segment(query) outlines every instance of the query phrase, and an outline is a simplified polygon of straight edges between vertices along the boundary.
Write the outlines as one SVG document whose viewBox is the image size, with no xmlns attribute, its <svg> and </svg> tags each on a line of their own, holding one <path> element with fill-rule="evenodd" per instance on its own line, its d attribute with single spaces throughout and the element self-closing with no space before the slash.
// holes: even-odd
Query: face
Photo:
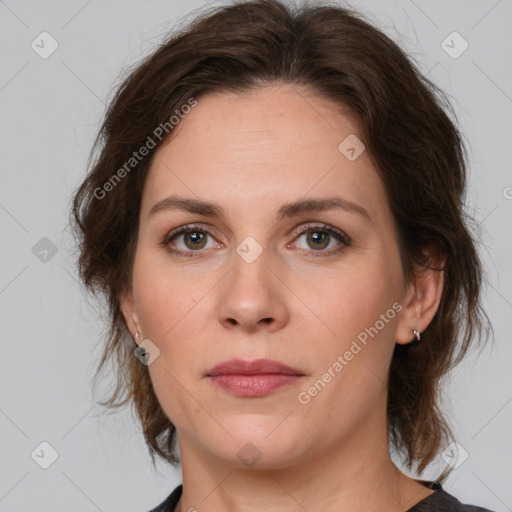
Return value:
<svg viewBox="0 0 512 512">
<path fill-rule="evenodd" d="M 244 94 L 216 93 L 199 98 L 197 106 L 175 127 L 172 138 L 156 152 L 143 192 L 132 291 L 123 299 L 123 313 L 133 335 L 137 330 L 160 351 L 148 368 L 160 404 L 177 429 L 180 444 L 233 465 L 243 465 L 244 450 L 261 454 L 260 466 L 269 468 L 299 461 L 363 432 L 385 429 L 386 378 L 395 342 L 411 342 L 416 324 L 407 325 L 410 297 L 403 281 L 395 228 L 383 185 L 365 150 L 356 158 L 359 148 L 354 143 L 357 128 L 338 106 L 305 90 L 282 85 Z M 258 370 L 259 376 L 235 375 L 212 377 L 211 368 L 234 358 L 248 361 L 267 359 L 286 364 L 295 376 L 276 375 L 272 367 Z M 208 202 L 214 208 L 192 208 L 192 201 Z M 179 201 L 160 202 L 171 196 Z"/>
</svg>

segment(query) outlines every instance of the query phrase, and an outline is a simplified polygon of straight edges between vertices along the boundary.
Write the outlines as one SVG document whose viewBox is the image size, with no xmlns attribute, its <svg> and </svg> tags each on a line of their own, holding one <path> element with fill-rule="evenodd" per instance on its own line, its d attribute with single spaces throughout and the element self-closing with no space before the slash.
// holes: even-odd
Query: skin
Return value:
<svg viewBox="0 0 512 512">
<path fill-rule="evenodd" d="M 177 510 L 224 511 L 404 511 L 433 492 L 399 470 L 390 459 L 386 429 L 386 379 L 395 343 L 410 343 L 414 329 L 423 332 L 437 311 L 442 291 L 442 272 L 420 271 L 415 282 L 405 286 L 398 250 L 396 228 L 382 183 L 366 150 L 352 162 L 337 147 L 350 134 L 357 134 L 357 126 L 338 106 L 304 88 L 281 84 L 242 94 L 216 93 L 199 98 L 197 106 L 175 127 L 170 140 L 156 152 L 143 192 L 132 288 L 122 297 L 122 310 L 131 334 L 139 333 L 157 346 L 161 354 L 148 367 L 160 405 L 177 429 L 182 464 L 183 494 Z M 205 374 L 215 364 L 236 357 L 244 359 L 272 358 L 300 370 L 306 376 L 295 384 L 262 398 L 239 398 L 213 386 Z M 396 301 L 403 307 L 308 404 L 299 403 L 298 394 L 313 385 L 351 345 L 359 333 L 374 324 Z M 285 202 L 338 195 L 365 208 L 371 219 L 339 208 L 277 220 L 276 213 Z M 149 216 L 152 205 L 171 195 L 210 201 L 225 209 L 225 217 L 221 219 L 171 208 Z M 310 232 L 324 234 L 323 242 L 297 234 L 298 227 L 324 223 L 346 233 L 352 241 L 348 246 L 314 226 Z M 160 243 L 168 232 L 191 223 L 211 232 L 198 241 L 181 234 L 164 248 Z M 252 236 L 264 250 L 251 264 L 241 258 L 235 249 L 248 236 Z M 255 465 L 248 467 L 236 455 L 249 442 L 262 454 Z M 171 247 L 194 253 L 196 257 L 171 254 Z"/>
</svg>

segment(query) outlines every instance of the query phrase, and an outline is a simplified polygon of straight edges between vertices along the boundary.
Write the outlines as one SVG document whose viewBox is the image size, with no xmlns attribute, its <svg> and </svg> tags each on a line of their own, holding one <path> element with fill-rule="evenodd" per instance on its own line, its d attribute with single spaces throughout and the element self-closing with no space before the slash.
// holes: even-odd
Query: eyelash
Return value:
<svg viewBox="0 0 512 512">
<path fill-rule="evenodd" d="M 340 247 L 326 251 L 321 249 L 317 251 L 313 250 L 299 249 L 299 252 L 317 253 L 309 257 L 326 257 L 340 252 L 346 247 L 351 246 L 352 240 L 345 233 L 326 224 L 319 224 L 315 225 L 308 225 L 301 228 L 295 233 L 294 241 L 302 235 L 311 231 L 325 232 L 332 236 L 342 243 Z M 170 243 L 181 234 L 195 231 L 205 233 L 213 238 L 213 234 L 207 229 L 198 225 L 192 224 L 183 226 L 166 234 L 160 243 L 160 245 L 166 248 L 172 253 L 179 256 L 192 257 L 199 257 L 204 250 L 199 250 L 195 251 L 191 250 L 186 251 L 169 247 Z"/>
</svg>

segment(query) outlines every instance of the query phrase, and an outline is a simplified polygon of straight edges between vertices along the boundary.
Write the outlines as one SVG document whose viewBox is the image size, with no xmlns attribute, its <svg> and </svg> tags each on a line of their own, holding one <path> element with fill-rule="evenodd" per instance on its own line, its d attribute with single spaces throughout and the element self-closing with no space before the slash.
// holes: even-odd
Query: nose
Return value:
<svg viewBox="0 0 512 512">
<path fill-rule="evenodd" d="M 289 311 L 286 301 L 290 299 L 291 292 L 287 289 L 283 279 L 274 268 L 270 268 L 268 255 L 265 250 L 253 261 L 249 262 L 238 254 L 234 254 L 234 266 L 222 284 L 217 312 L 219 320 L 226 329 L 242 329 L 249 332 L 265 331 L 270 332 L 280 330 L 289 320 Z"/>
</svg>

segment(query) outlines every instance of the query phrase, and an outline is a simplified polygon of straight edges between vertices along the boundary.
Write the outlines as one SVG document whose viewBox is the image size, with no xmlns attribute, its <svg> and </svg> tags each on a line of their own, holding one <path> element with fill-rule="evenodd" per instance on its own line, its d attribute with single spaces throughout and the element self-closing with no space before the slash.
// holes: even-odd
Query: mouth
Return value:
<svg viewBox="0 0 512 512">
<path fill-rule="evenodd" d="M 215 366 L 207 372 L 206 376 L 214 386 L 234 395 L 241 397 L 260 397 L 265 396 L 296 383 L 305 377 L 304 373 L 297 369 L 288 366 L 277 361 L 262 359 L 251 361 L 246 361 L 239 359 L 231 359 Z"/>
</svg>

